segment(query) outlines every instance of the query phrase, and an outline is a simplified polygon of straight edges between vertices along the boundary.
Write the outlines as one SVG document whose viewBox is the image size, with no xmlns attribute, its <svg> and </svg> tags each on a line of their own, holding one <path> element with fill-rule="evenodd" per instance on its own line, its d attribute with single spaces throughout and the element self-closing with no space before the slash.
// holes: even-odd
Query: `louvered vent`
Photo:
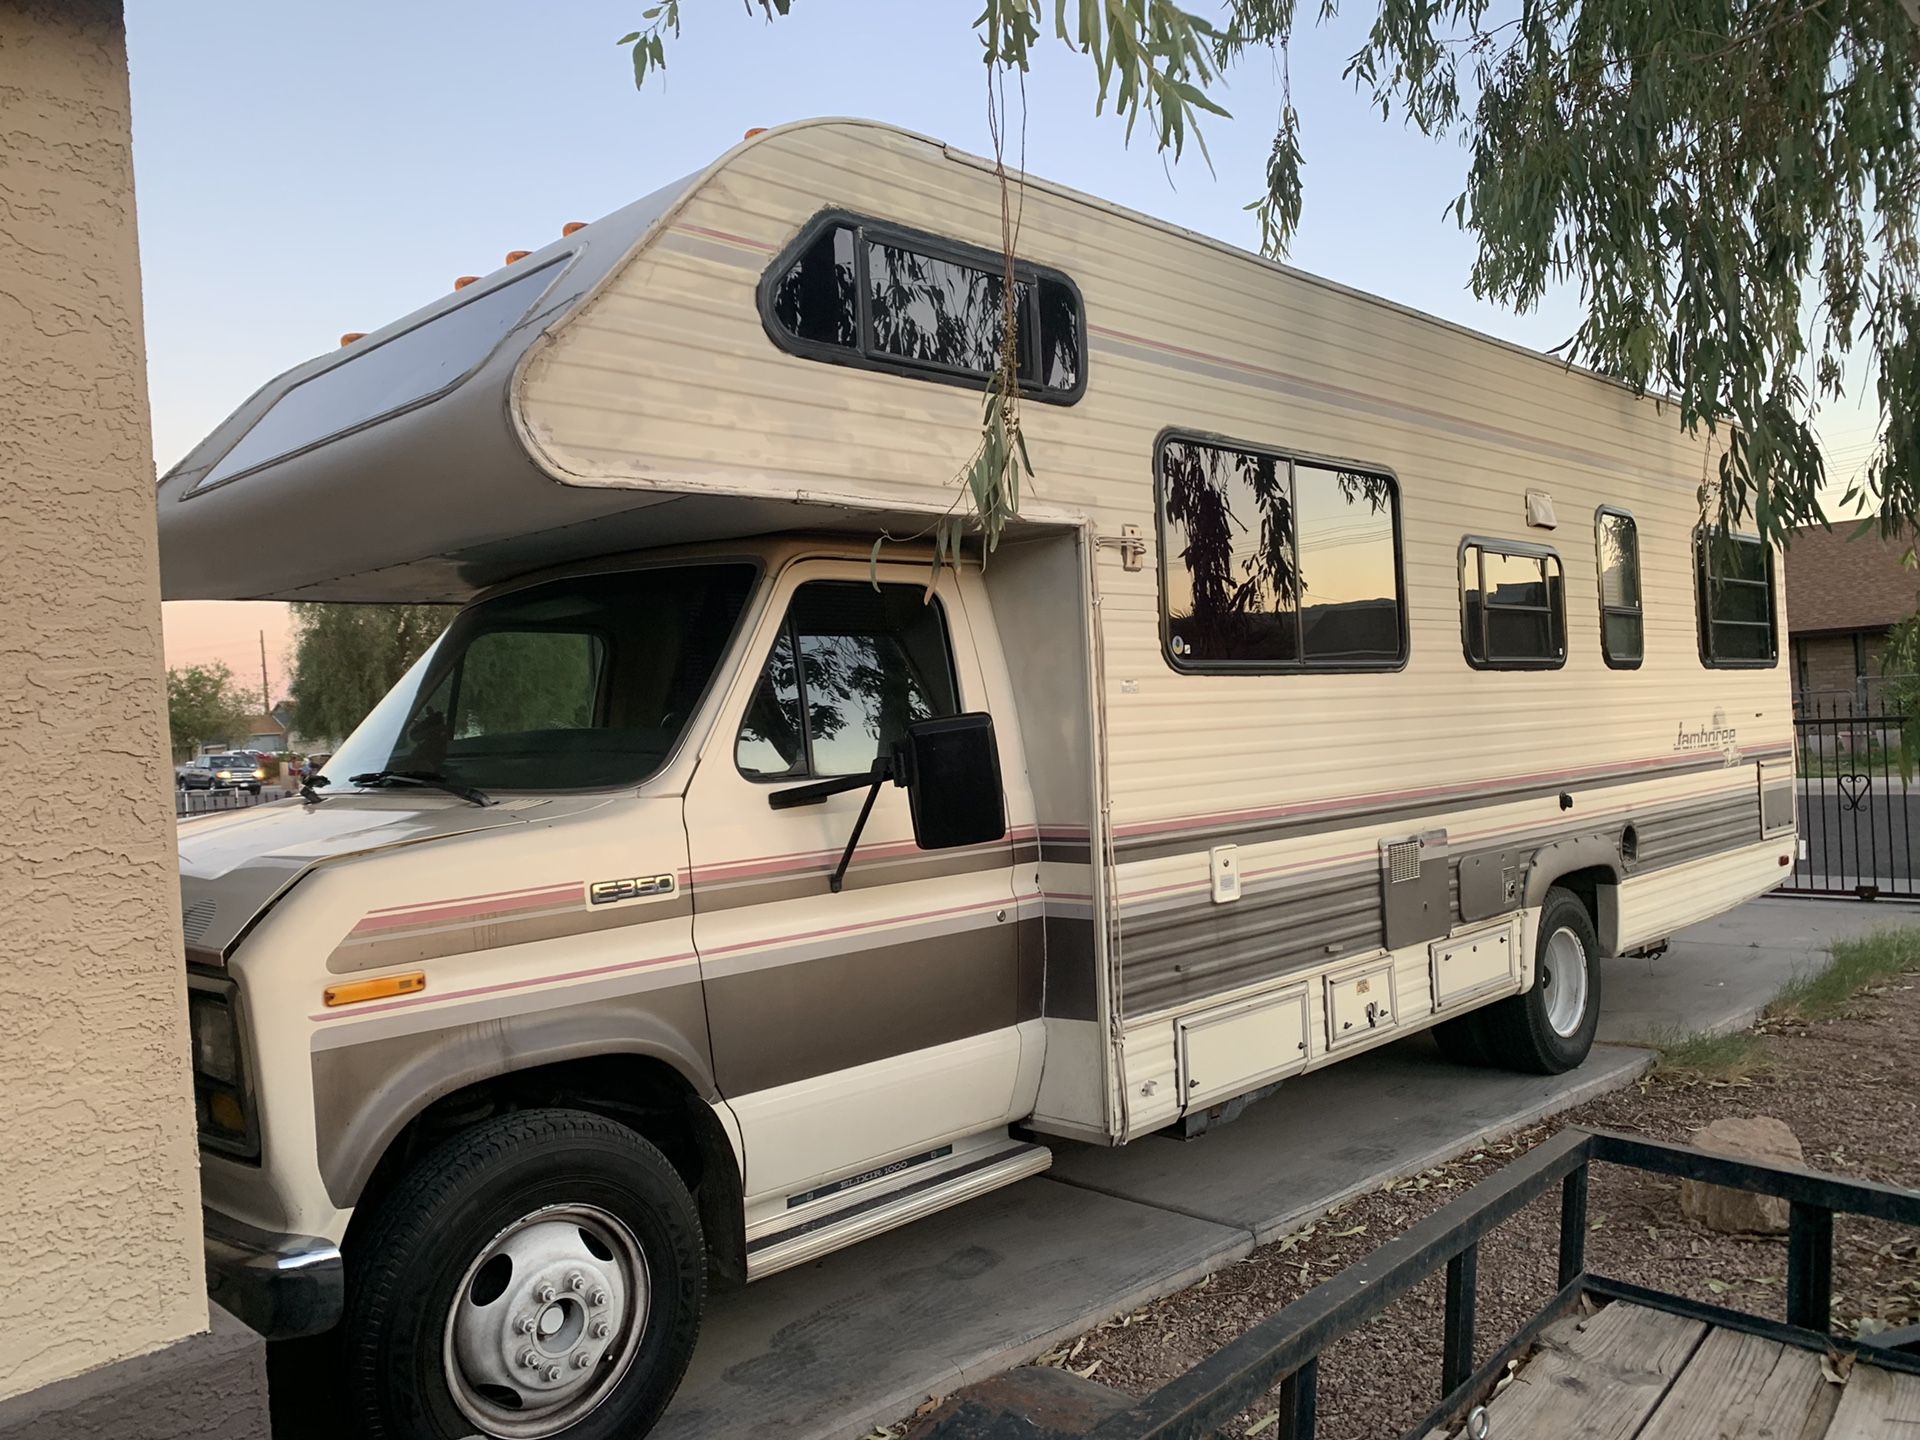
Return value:
<svg viewBox="0 0 1920 1440">
<path fill-rule="evenodd" d="M 183 911 L 183 929 L 185 942 L 190 945 L 195 944 L 204 938 L 215 916 L 215 903 L 209 899 L 201 899 Z"/>
<path fill-rule="evenodd" d="M 1419 880 L 1421 872 L 1421 846 L 1418 840 L 1398 841 L 1386 845 L 1389 883 L 1401 883 Z"/>
</svg>

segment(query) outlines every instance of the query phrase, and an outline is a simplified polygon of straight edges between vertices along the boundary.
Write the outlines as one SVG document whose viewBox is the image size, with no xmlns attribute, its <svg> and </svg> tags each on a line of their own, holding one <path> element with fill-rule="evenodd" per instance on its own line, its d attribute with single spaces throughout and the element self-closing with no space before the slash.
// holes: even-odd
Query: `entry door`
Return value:
<svg viewBox="0 0 1920 1440">
<path fill-rule="evenodd" d="M 924 568 L 881 566 L 876 590 L 865 562 L 796 563 L 779 577 L 755 642 L 695 772 L 687 803 L 695 924 L 717 1080 L 741 1127 L 748 1198 L 797 1193 L 815 1182 L 918 1154 L 1009 1120 L 1018 1073 L 1023 1000 L 1010 842 L 928 853 L 915 846 L 905 790 L 882 785 L 839 894 L 828 883 L 868 794 L 864 788 L 798 808 L 774 810 L 768 796 L 815 779 L 864 774 L 914 720 L 988 707 L 984 687 L 950 575 L 927 603 Z"/>
</svg>

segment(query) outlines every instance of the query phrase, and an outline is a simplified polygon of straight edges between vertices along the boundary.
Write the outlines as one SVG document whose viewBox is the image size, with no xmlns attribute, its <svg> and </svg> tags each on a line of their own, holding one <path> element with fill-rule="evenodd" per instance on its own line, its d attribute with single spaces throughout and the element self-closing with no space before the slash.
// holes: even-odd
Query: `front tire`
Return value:
<svg viewBox="0 0 1920 1440">
<path fill-rule="evenodd" d="M 586 1112 L 545 1108 L 502 1115 L 463 1132 L 429 1154 L 379 1203 L 366 1229 L 349 1238 L 347 1303 L 340 1331 L 354 1433 L 384 1440 L 457 1440 L 477 1434 L 507 1440 L 608 1440 L 645 1435 L 661 1415 L 684 1374 L 699 1328 L 707 1281 L 704 1243 L 694 1199 L 663 1154 L 629 1128 Z"/>
<path fill-rule="evenodd" d="M 1600 945 L 1594 923 L 1582 901 L 1570 891 L 1556 887 L 1548 890 L 1537 931 L 1533 984 L 1527 992 L 1492 1005 L 1483 1012 L 1483 1033 L 1489 1059 L 1496 1065 L 1517 1071 L 1547 1075 L 1563 1073 L 1580 1065 L 1590 1052 L 1598 1025 L 1600 1001 Z"/>
</svg>

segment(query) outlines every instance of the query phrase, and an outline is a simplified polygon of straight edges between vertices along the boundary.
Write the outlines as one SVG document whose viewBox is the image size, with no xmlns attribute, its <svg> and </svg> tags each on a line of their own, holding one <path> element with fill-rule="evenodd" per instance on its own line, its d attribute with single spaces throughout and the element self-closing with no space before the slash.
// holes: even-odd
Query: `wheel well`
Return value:
<svg viewBox="0 0 1920 1440">
<path fill-rule="evenodd" d="M 1581 901 L 1595 927 L 1603 953 L 1610 956 L 1618 952 L 1618 877 L 1612 869 L 1603 865 L 1590 865 L 1555 877 L 1551 886 L 1569 891 Z"/>
<path fill-rule="evenodd" d="M 435 1100 L 406 1124 L 383 1153 L 356 1202 L 347 1233 L 350 1248 L 355 1227 L 419 1158 L 472 1124 L 515 1110 L 552 1107 L 589 1111 L 630 1127 L 657 1147 L 674 1168 L 696 1200 L 715 1279 L 743 1283 L 745 1272 L 744 1213 L 741 1178 L 732 1145 L 712 1108 L 676 1070 L 661 1060 L 639 1055 L 608 1054 L 531 1067 L 482 1080 Z"/>
</svg>

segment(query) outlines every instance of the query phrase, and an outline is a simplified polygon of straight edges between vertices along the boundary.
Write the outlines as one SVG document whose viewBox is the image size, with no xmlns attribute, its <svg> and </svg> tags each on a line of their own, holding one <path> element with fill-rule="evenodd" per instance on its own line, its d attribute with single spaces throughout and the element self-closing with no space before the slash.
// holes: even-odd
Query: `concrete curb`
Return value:
<svg viewBox="0 0 1920 1440">
<path fill-rule="evenodd" d="M 1251 1230 L 1240 1230 L 1201 1260 L 1142 1284 L 1119 1300 L 1065 1324 L 952 1361 L 951 1367 L 912 1391 L 796 1434 L 795 1440 L 862 1440 L 884 1425 L 898 1424 L 931 1395 L 941 1396 L 1026 1363 L 1095 1326 L 1182 1289 L 1249 1256 L 1255 1250 L 1323 1216 L 1336 1205 L 1451 1161 L 1463 1154 L 1637 1082 L 1654 1066 L 1656 1053 L 1633 1045 L 1597 1045 L 1596 1049 L 1636 1056 L 1628 1066 L 1586 1081 L 1404 1161 L 1384 1166 L 1362 1179 Z M 1073 1182 L 1055 1180 L 1078 1188 L 1096 1189 Z"/>
</svg>

